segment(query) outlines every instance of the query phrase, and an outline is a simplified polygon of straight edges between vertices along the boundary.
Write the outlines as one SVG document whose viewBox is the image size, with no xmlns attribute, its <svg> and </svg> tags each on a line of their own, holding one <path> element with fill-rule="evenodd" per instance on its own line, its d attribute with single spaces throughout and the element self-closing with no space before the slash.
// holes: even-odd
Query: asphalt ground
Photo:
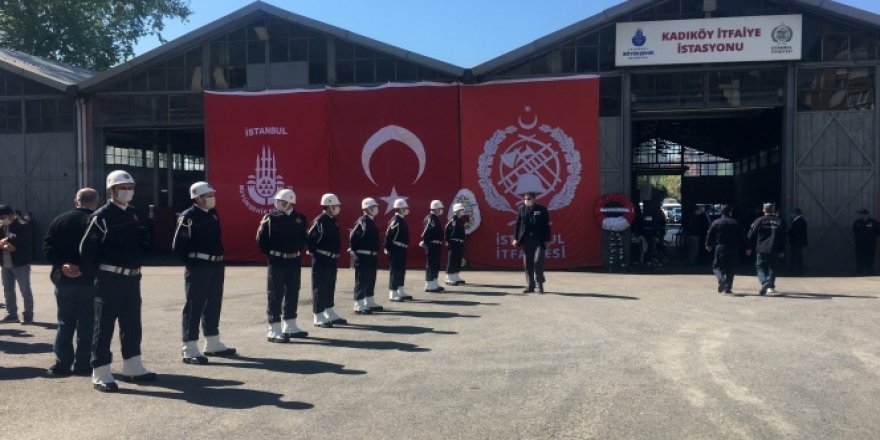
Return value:
<svg viewBox="0 0 880 440">
<path fill-rule="evenodd" d="M 220 337 L 241 353 L 236 359 L 214 359 L 206 366 L 187 365 L 180 362 L 180 315 L 183 304 L 183 267 L 146 267 L 143 282 L 143 356 L 146 366 L 161 374 L 157 382 L 143 385 L 120 382 L 120 393 L 106 395 L 93 390 L 88 377 L 48 378 L 44 371 L 52 362 L 55 306 L 46 266 L 33 267 L 37 325 L 0 324 L 0 439 L 236 438 L 491 439 L 539 438 L 662 439 L 880 439 L 880 278 L 780 278 L 778 295 L 758 297 L 755 276 L 738 277 L 732 295 L 718 295 L 712 275 L 610 274 L 574 272 L 549 272 L 546 295 L 522 294 L 523 277 L 517 272 L 463 272 L 468 284 L 437 295 L 423 292 L 422 271 L 409 271 L 408 286 L 416 301 L 400 304 L 387 301 L 387 272 L 380 273 L 378 295 L 387 312 L 361 317 L 351 312 L 352 270 L 340 269 L 336 308 L 351 324 L 327 330 L 311 327 L 309 271 L 304 268 L 299 323 L 311 337 L 288 344 L 270 344 L 265 337 L 265 268 L 228 267 Z M 121 369 L 118 340 L 113 342 L 115 372 Z"/>
</svg>

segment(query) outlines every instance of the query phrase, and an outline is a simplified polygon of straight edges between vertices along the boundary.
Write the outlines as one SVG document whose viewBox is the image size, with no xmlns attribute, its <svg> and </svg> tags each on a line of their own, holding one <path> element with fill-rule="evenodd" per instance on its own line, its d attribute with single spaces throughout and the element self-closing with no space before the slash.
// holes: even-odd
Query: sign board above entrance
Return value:
<svg viewBox="0 0 880 440">
<path fill-rule="evenodd" d="M 616 34 L 616 66 L 630 66 L 760 61 L 797 60 L 801 59 L 802 19 L 801 15 L 775 15 L 704 19 L 617 23 Z"/>
</svg>

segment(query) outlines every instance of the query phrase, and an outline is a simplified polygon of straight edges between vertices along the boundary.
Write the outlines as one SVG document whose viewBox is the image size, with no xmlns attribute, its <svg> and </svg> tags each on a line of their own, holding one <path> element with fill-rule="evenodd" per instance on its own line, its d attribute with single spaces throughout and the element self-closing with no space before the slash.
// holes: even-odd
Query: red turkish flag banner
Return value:
<svg viewBox="0 0 880 440">
<path fill-rule="evenodd" d="M 223 242 L 227 261 L 265 261 L 254 239 L 262 216 L 274 207 L 274 195 L 282 188 L 292 188 L 297 196 L 296 209 L 310 220 L 320 212 L 320 196 L 330 189 L 330 164 L 329 155 L 331 143 L 328 127 L 329 100 L 324 90 L 313 91 L 254 93 L 205 93 L 206 167 L 208 181 L 216 190 L 217 208 L 223 230 Z"/>
<path fill-rule="evenodd" d="M 546 268 L 570 268 L 601 265 L 601 231 L 591 219 L 591 209 L 599 194 L 599 157 L 598 136 L 599 78 L 591 75 L 566 78 L 528 81 L 507 81 L 461 86 L 461 134 L 463 187 L 474 192 L 480 217 L 480 225 L 468 238 L 464 255 L 474 267 L 493 268 L 521 268 L 522 262 L 520 250 L 512 245 L 516 213 L 524 193 L 531 191 L 537 193 L 537 203 L 548 207 L 553 238 L 547 250 Z"/>
<path fill-rule="evenodd" d="M 406 218 L 410 232 L 408 267 L 425 267 L 425 250 L 418 246 L 425 216 L 429 213 L 430 202 L 435 199 L 441 200 L 447 209 L 460 185 L 460 174 L 458 89 L 456 85 L 433 83 L 394 84 L 372 88 L 346 88 L 328 89 L 333 146 L 330 153 L 330 174 L 331 188 L 340 197 L 343 207 L 339 220 L 344 244 L 347 244 L 347 235 L 362 212 L 360 206 L 362 199 L 372 197 L 379 203 L 379 213 L 375 219 L 382 238 L 388 222 L 394 215 L 392 205 L 395 198 L 404 198 L 410 207 L 410 214 Z M 339 264 L 347 263 L 346 254 Z M 445 224 L 445 214 L 441 220 Z"/>
</svg>

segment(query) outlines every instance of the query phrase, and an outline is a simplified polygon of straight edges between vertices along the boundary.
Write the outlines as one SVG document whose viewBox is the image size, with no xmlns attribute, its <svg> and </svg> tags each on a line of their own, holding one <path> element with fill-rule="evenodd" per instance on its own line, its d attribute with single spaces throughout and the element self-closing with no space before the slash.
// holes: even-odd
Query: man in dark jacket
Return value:
<svg viewBox="0 0 880 440">
<path fill-rule="evenodd" d="M 323 211 L 314 221 L 308 232 L 307 245 L 313 261 L 312 268 L 312 293 L 314 320 L 314 326 L 325 328 L 332 328 L 334 324 L 346 324 L 347 321 L 338 315 L 333 308 L 335 304 L 334 299 L 337 276 L 337 260 L 341 247 L 340 229 L 338 223 L 338 216 L 341 211 L 341 204 L 336 194 L 328 193 L 322 196 L 321 203 Z"/>
<path fill-rule="evenodd" d="M 55 218 L 49 225 L 43 246 L 43 250 L 47 260 L 52 264 L 50 278 L 55 286 L 58 324 L 54 346 L 55 362 L 47 371 L 50 376 L 63 377 L 71 374 L 71 366 L 73 374 L 81 376 L 91 375 L 90 357 L 94 323 L 94 273 L 87 273 L 82 266 L 79 245 L 87 227 L 90 215 L 98 206 L 99 195 L 93 188 L 83 188 L 78 191 L 74 200 L 75 208 Z M 76 351 L 73 344 L 74 332 L 76 336 Z"/>
<path fill-rule="evenodd" d="M 350 244 L 349 250 L 352 256 L 353 265 L 355 270 L 354 299 L 355 300 L 354 311 L 358 314 L 368 314 L 384 310 L 382 306 L 375 302 L 374 296 L 378 264 L 379 238 L 379 232 L 374 219 L 378 212 L 378 203 L 372 198 L 364 198 L 361 204 L 363 216 L 358 219 L 351 231 L 349 236 Z"/>
<path fill-rule="evenodd" d="M 740 250 L 745 242 L 742 230 L 737 221 L 731 216 L 732 210 L 728 204 L 721 207 L 721 217 L 713 222 L 708 229 L 705 244 L 705 249 L 710 252 L 714 252 L 713 271 L 718 281 L 718 293 L 732 293 L 732 286 L 735 274 L 734 270 Z"/>
<path fill-rule="evenodd" d="M 753 251 L 756 255 L 756 270 L 761 286 L 759 294 L 775 293 L 776 265 L 779 259 L 784 258 L 785 244 L 785 223 L 775 215 L 775 203 L 765 203 L 763 207 L 763 215 L 754 221 L 751 226 L 747 237 L 749 245 L 747 252 L 749 256 Z"/>
<path fill-rule="evenodd" d="M 421 236 L 420 246 L 424 248 L 426 252 L 426 281 L 425 292 L 440 292 L 446 290 L 438 284 L 438 280 L 442 246 L 444 239 L 444 231 L 443 227 L 440 223 L 440 216 L 442 216 L 444 207 L 440 200 L 433 200 L 430 205 L 431 212 L 425 217 L 423 222 L 424 226 Z"/>
<path fill-rule="evenodd" d="M 807 223 L 800 208 L 793 209 L 793 217 L 791 225 L 788 232 L 790 251 L 790 272 L 794 275 L 804 275 L 803 248 L 808 244 L 807 227 Z"/>
<path fill-rule="evenodd" d="M 405 284 L 407 253 L 409 242 L 409 234 L 408 225 L 405 218 L 409 213 L 409 206 L 405 199 L 396 199 L 392 206 L 395 211 L 395 216 L 389 221 L 384 240 L 384 249 L 389 258 L 389 300 L 396 302 L 402 302 L 406 300 L 412 300 L 412 296 L 405 289 Z"/>
<path fill-rule="evenodd" d="M 880 222 L 870 217 L 867 209 L 862 209 L 858 211 L 859 217 L 853 225 L 857 266 L 857 275 L 862 276 L 872 276 L 875 266 L 876 241 L 880 235 Z"/>
<path fill-rule="evenodd" d="M 173 250 L 185 264 L 185 292 L 186 300 L 182 313 L 182 362 L 189 364 L 204 364 L 208 362 L 207 356 L 230 356 L 236 354 L 236 349 L 228 347 L 220 341 L 219 328 L 225 277 L 224 253 L 220 223 L 215 205 L 216 197 L 214 188 L 208 182 L 200 181 L 190 185 L 190 195 L 193 205 L 179 215 L 172 246 Z M 204 354 L 198 350 L 199 328 L 200 322 L 205 336 Z"/>
<path fill-rule="evenodd" d="M 13 209 L 6 205 L 0 205 L 0 251 L 2 251 L 2 278 L 7 314 L 1 322 L 13 322 L 18 321 L 18 312 L 15 285 L 17 283 L 23 299 L 24 309 L 20 322 L 24 325 L 33 323 L 33 297 L 30 284 L 30 264 L 33 259 L 34 242 L 32 225 L 18 217 Z"/>
<path fill-rule="evenodd" d="M 257 242 L 261 252 L 268 257 L 267 296 L 267 318 L 269 325 L 267 340 L 274 343 L 286 343 L 291 338 L 305 338 L 309 334 L 296 325 L 298 302 L 301 285 L 302 252 L 306 242 L 306 232 L 307 222 L 306 217 L 295 209 L 296 195 L 292 189 L 281 189 L 275 196 L 274 209 L 265 215 L 261 221 L 257 234 Z"/>
<path fill-rule="evenodd" d="M 546 251 L 551 239 L 549 212 L 545 207 L 536 203 L 534 192 L 528 192 L 523 195 L 523 205 L 518 211 L 517 218 L 515 224 L 513 246 L 522 247 L 527 286 L 522 293 L 530 293 L 535 291 L 536 284 L 540 293 L 544 293 L 544 264 Z"/>
</svg>

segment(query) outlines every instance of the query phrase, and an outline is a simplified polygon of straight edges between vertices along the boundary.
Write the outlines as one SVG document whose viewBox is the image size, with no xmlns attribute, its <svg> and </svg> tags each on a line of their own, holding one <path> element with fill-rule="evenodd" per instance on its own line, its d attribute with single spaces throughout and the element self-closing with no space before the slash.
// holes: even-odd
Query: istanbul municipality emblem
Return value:
<svg viewBox="0 0 880 440">
<path fill-rule="evenodd" d="M 284 182 L 283 178 L 277 171 L 277 165 L 276 158 L 269 146 L 263 146 L 261 153 L 257 155 L 254 174 L 248 176 L 246 185 L 239 185 L 240 197 L 242 201 L 249 210 L 256 213 L 264 214 L 270 211 L 274 203 L 274 196 L 280 189 L 284 188 Z"/>
<path fill-rule="evenodd" d="M 478 163 L 479 183 L 489 205 L 495 210 L 515 212 L 516 204 L 526 192 L 534 192 L 538 199 L 553 196 L 546 208 L 552 210 L 558 210 L 570 205 L 580 180 L 581 167 L 580 156 L 572 139 L 561 128 L 539 123 L 538 116 L 527 105 L 515 124 L 495 131 L 491 138 L 486 141 Z"/>
<path fill-rule="evenodd" d="M 783 44 L 788 43 L 792 40 L 794 33 L 791 27 L 784 24 L 781 24 L 773 29 L 771 33 L 772 39 L 775 43 Z"/>
</svg>

